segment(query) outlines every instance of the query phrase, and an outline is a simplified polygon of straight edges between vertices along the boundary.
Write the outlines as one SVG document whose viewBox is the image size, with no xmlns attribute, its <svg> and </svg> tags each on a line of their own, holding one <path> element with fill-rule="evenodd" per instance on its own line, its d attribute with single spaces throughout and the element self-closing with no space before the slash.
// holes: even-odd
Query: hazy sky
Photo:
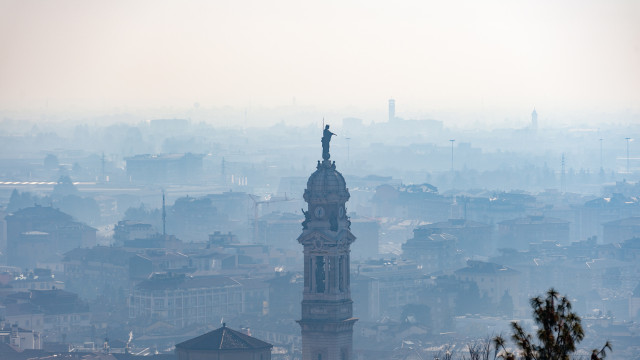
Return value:
<svg viewBox="0 0 640 360">
<path fill-rule="evenodd" d="M 482 107 L 509 110 L 534 107 L 615 111 L 640 109 L 640 1 L 372 1 L 246 1 L 132 1 L 0 0 L 0 111 L 49 107 L 57 109 L 176 106 L 189 107 L 198 102 L 203 106 L 285 106 L 294 103 L 335 109 L 349 106 L 385 108 L 387 99 L 393 97 L 409 111 L 472 110 Z"/>
</svg>

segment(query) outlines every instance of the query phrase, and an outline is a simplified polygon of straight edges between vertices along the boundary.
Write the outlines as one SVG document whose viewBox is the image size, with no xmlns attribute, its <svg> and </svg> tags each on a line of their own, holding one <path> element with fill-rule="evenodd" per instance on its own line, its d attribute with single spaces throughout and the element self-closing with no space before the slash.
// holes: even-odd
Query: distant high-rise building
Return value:
<svg viewBox="0 0 640 360">
<path fill-rule="evenodd" d="M 536 130 L 538 129 L 538 122 L 537 120 L 538 116 L 536 111 L 535 108 L 534 109 L 531 115 L 531 129 L 535 131 Z"/>
<path fill-rule="evenodd" d="M 395 100 L 393 99 L 389 99 L 388 110 L 389 123 L 390 122 L 394 120 L 395 120 Z"/>
<path fill-rule="evenodd" d="M 309 177 L 303 197 L 308 204 L 302 233 L 298 238 L 298 242 L 304 246 L 304 285 L 302 307 L 302 319 L 297 322 L 301 325 L 302 343 L 302 360 L 350 360 L 352 355 L 352 346 L 353 326 L 357 320 L 353 315 L 350 287 L 350 246 L 356 238 L 350 231 L 351 222 L 346 214 L 345 204 L 350 197 L 344 178 L 327 155 L 323 162 L 318 161 L 317 170 Z M 325 152 L 328 154 L 328 140 Z"/>
</svg>

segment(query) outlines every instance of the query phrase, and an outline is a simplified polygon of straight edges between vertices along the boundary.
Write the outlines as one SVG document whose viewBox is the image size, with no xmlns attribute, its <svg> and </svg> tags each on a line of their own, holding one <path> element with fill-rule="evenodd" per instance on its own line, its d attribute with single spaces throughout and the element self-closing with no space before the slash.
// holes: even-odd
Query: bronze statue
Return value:
<svg viewBox="0 0 640 360">
<path fill-rule="evenodd" d="M 306 211 L 302 208 L 301 210 L 305 217 L 305 219 L 302 223 L 303 229 L 304 230 L 308 228 L 308 224 L 311 220 L 310 216 L 308 211 Z"/>
<path fill-rule="evenodd" d="M 332 133 L 329 129 L 329 125 L 326 125 L 324 130 L 323 132 L 323 136 L 321 141 L 322 143 L 322 147 L 323 151 L 322 156 L 324 160 L 329 160 L 330 156 L 329 150 L 331 138 L 331 136 L 336 136 L 336 134 Z"/>
</svg>

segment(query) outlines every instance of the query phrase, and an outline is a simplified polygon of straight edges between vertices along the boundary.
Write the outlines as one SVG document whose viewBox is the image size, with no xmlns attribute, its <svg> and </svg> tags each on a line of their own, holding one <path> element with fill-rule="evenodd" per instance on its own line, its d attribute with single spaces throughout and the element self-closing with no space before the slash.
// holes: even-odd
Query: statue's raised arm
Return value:
<svg viewBox="0 0 640 360">
<path fill-rule="evenodd" d="M 336 135 L 329 130 L 329 125 L 326 125 L 323 134 L 321 141 L 322 143 L 322 151 L 323 149 L 322 158 L 325 160 L 329 160 L 330 156 L 329 149 L 330 145 L 331 137 L 332 136 Z"/>
</svg>

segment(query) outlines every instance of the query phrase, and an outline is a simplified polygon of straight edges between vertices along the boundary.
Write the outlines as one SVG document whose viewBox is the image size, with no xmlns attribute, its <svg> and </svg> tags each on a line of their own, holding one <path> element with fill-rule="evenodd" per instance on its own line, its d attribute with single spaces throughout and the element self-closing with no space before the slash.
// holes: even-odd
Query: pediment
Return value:
<svg viewBox="0 0 640 360">
<path fill-rule="evenodd" d="M 304 232 L 298 237 L 297 241 L 304 246 L 314 245 L 319 242 L 323 244 L 331 245 L 348 246 L 355 241 L 356 237 L 347 229 L 342 229 L 334 235 L 325 232 L 319 231 L 314 231 Z"/>
</svg>

